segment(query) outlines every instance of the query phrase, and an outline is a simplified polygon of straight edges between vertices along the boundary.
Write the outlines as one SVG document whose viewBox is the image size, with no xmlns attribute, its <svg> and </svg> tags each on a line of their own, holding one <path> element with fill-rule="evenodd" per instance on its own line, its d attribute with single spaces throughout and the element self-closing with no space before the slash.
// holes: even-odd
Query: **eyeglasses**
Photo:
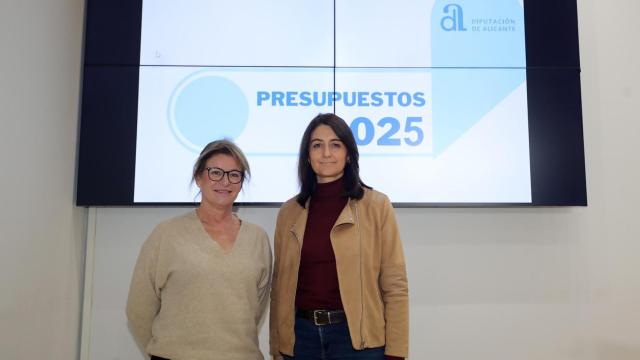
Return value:
<svg viewBox="0 0 640 360">
<path fill-rule="evenodd" d="M 224 177 L 225 173 L 229 182 L 233 184 L 237 184 L 242 182 L 244 175 L 242 171 L 236 170 L 225 171 L 219 168 L 215 167 L 207 167 L 206 170 L 207 170 L 209 179 L 213 181 L 220 181 Z"/>
</svg>

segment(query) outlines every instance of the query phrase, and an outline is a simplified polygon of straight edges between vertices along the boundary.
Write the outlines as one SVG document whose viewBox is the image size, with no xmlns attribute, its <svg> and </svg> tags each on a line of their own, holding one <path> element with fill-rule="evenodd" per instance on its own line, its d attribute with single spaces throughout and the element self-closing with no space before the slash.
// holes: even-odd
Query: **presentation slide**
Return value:
<svg viewBox="0 0 640 360">
<path fill-rule="evenodd" d="M 198 189 L 191 181 L 192 166 L 203 146 L 214 139 L 229 138 L 236 142 L 248 157 L 253 175 L 237 199 L 246 203 L 281 203 L 298 192 L 296 171 L 298 147 L 305 127 L 318 113 L 335 112 L 348 122 L 359 146 L 362 179 L 369 185 L 387 194 L 395 203 L 531 203 L 523 2 L 519 0 L 467 1 L 427 1 L 409 0 L 372 2 L 361 0 L 236 1 L 190 0 L 179 2 L 158 0 L 143 2 L 134 201 L 138 203 L 181 203 L 198 201 Z"/>
</svg>

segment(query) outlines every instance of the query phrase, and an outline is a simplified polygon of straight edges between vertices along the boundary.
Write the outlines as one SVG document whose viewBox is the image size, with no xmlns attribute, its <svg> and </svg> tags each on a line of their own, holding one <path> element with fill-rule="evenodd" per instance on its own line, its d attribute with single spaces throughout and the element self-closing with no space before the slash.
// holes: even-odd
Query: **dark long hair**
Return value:
<svg viewBox="0 0 640 360">
<path fill-rule="evenodd" d="M 309 159 L 309 149 L 312 132 L 320 125 L 326 125 L 330 127 L 345 146 L 347 151 L 347 160 L 343 175 L 344 195 L 354 199 L 361 199 L 364 195 L 364 187 L 370 188 L 361 181 L 359 174 L 359 152 L 351 129 L 343 119 L 332 113 L 318 114 L 308 125 L 303 135 L 300 146 L 298 164 L 298 176 L 300 184 L 300 191 L 296 199 L 301 206 L 305 207 L 306 202 L 315 190 L 317 185 L 317 177 L 311 166 Z"/>
</svg>

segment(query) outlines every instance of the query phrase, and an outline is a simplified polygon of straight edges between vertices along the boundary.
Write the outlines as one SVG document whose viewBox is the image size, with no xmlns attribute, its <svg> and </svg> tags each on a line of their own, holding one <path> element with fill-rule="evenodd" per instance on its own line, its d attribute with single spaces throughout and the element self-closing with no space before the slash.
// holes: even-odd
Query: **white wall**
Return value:
<svg viewBox="0 0 640 360">
<path fill-rule="evenodd" d="M 456 359 L 635 360 L 640 358 L 640 227 L 636 219 L 640 195 L 639 141 L 640 125 L 636 107 L 640 102 L 638 59 L 640 55 L 640 23 L 635 20 L 640 8 L 636 0 L 578 0 L 580 29 L 585 146 L 587 161 L 589 204 L 587 208 L 485 209 L 402 209 L 398 211 L 409 265 L 412 308 L 412 359 Z M 73 196 L 83 4 L 81 0 L 33 1 L 6 0 L 0 3 L 0 107 L 3 113 L 0 137 L 0 350 L 5 359 L 73 359 L 78 357 L 83 247 L 81 237 L 85 211 L 73 207 Z M 247 214 L 256 219 L 271 220 L 272 209 L 247 209 Z"/>
<path fill-rule="evenodd" d="M 73 205 L 76 142 L 82 32 L 83 0 L 42 1 L 30 0 L 2 0 L 0 4 L 0 278 L 0 359 L 75 359 L 78 353 L 83 255 L 82 231 L 85 211 Z"/>
<path fill-rule="evenodd" d="M 585 320 L 584 331 L 584 347 L 592 359 L 640 359 L 640 227 L 638 219 L 640 200 L 640 175 L 638 139 L 640 135 L 638 108 L 640 101 L 640 73 L 638 60 L 640 56 L 640 25 L 636 16 L 640 11 L 640 3 L 632 0 L 604 1 L 578 1 L 581 43 L 583 104 L 589 199 L 590 204 L 584 213 L 575 217 L 576 225 L 582 228 L 581 235 L 575 239 L 581 277 L 579 285 Z"/>
</svg>

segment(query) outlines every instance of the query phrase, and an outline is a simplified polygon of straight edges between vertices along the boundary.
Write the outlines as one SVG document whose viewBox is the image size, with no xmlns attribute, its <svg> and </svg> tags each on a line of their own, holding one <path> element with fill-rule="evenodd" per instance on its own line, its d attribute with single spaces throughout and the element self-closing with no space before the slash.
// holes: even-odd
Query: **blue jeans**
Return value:
<svg viewBox="0 0 640 360">
<path fill-rule="evenodd" d="M 362 359 L 369 360 L 384 360 L 384 347 L 372 348 L 361 350 L 355 350 L 352 345 L 347 322 L 337 324 L 323 325 L 318 326 L 306 319 L 297 318 L 295 321 L 295 333 L 294 358 L 284 355 L 284 359 L 295 360 L 358 360 Z"/>
</svg>

